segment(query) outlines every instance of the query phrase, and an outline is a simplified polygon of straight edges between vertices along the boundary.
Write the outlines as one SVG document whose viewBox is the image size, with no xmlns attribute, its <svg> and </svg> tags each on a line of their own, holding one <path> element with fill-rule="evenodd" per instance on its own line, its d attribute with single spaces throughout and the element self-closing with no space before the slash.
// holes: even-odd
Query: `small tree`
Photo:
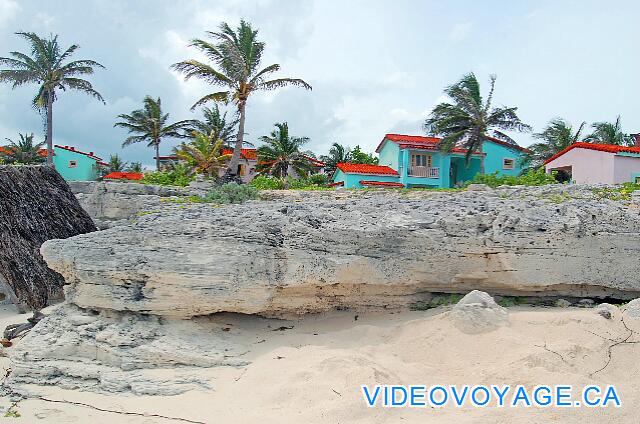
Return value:
<svg viewBox="0 0 640 424">
<path fill-rule="evenodd" d="M 479 82 L 473 73 L 469 73 L 456 83 L 446 88 L 444 92 L 451 100 L 437 105 L 423 124 L 427 134 L 442 137 L 440 148 L 444 151 L 450 151 L 457 146 L 467 149 L 466 159 L 469 163 L 472 153 L 477 152 L 482 153 L 485 139 L 490 136 L 511 144 L 518 145 L 513 139 L 503 132 L 504 130 L 525 132 L 531 130 L 530 126 L 523 123 L 516 113 L 517 107 L 492 107 L 496 76 L 490 76 L 490 91 L 485 101 L 481 95 Z M 484 175 L 484 156 L 481 154 L 480 165 L 480 173 Z"/>
<path fill-rule="evenodd" d="M 191 173 L 203 174 L 209 177 L 217 177 L 220 170 L 225 168 L 226 164 L 232 155 L 222 155 L 223 141 L 219 139 L 215 141 L 211 140 L 207 135 L 195 131 L 193 140 L 189 143 L 184 143 L 174 149 L 175 155 L 187 163 L 191 168 Z"/>
<path fill-rule="evenodd" d="M 178 138 L 185 137 L 184 131 L 190 128 L 194 124 L 194 120 L 186 120 L 180 121 L 170 124 L 167 123 L 169 115 L 162 112 L 161 102 L 160 98 L 154 99 L 147 95 L 143 101 L 144 107 L 129 114 L 122 114 L 117 117 L 123 120 L 117 123 L 113 126 L 126 128 L 130 134 L 136 134 L 126 138 L 122 145 L 123 147 L 140 142 L 146 142 L 149 147 L 153 147 L 155 151 L 156 165 L 158 171 L 160 168 L 160 144 L 163 139 L 168 138 Z"/>
<path fill-rule="evenodd" d="M 307 175 L 312 167 L 309 157 L 299 150 L 300 148 L 310 140 L 306 137 L 294 137 L 289 135 L 288 123 L 284 122 L 275 124 L 276 129 L 267 136 L 259 137 L 264 144 L 257 149 L 258 162 L 257 169 L 259 172 L 281 178 L 289 176 L 291 170 L 295 171 L 298 176 L 303 177 Z"/>
</svg>

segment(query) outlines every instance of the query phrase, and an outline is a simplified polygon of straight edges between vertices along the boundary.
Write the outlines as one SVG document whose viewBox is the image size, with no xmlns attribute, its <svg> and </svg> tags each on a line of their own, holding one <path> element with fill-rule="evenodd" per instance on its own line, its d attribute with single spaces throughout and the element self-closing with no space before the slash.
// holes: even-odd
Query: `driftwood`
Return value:
<svg viewBox="0 0 640 424">
<path fill-rule="evenodd" d="M 18 301 L 30 309 L 38 310 L 48 305 L 49 300 L 62 297 L 63 277 L 47 267 L 39 251 L 43 242 L 50 239 L 62 239 L 97 230 L 92 220 L 81 207 L 65 181 L 53 168 L 45 166 L 0 166 L 0 280 L 10 287 Z"/>
</svg>

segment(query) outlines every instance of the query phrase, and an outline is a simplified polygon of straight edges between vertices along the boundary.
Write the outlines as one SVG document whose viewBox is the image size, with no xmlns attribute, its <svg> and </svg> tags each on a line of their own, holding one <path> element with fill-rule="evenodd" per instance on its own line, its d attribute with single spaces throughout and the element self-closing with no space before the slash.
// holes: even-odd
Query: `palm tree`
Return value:
<svg viewBox="0 0 640 424">
<path fill-rule="evenodd" d="M 549 158 L 576 142 L 580 141 L 584 127 L 587 124 L 583 121 L 575 131 L 573 127 L 570 123 L 560 118 L 553 118 L 541 132 L 533 135 L 536 139 L 543 140 L 527 147 L 531 152 L 526 156 L 524 160 L 527 164 L 529 169 L 539 167 Z"/>
<path fill-rule="evenodd" d="M 217 177 L 220 170 L 225 168 L 226 164 L 231 157 L 231 155 L 221 153 L 224 146 L 223 140 L 219 139 L 212 142 L 209 136 L 202 133 L 195 132 L 193 140 L 189 143 L 183 143 L 178 147 L 174 149 L 176 156 L 190 165 L 193 173 L 203 174 L 209 177 Z"/>
<path fill-rule="evenodd" d="M 211 40 L 193 39 L 190 44 L 206 55 L 214 64 L 213 66 L 196 60 L 189 60 L 173 64 L 172 68 L 184 74 L 187 80 L 193 77 L 200 78 L 214 85 L 225 87 L 224 91 L 214 92 L 203 97 L 194 104 L 192 108 L 205 104 L 211 101 L 227 103 L 232 100 L 237 107 L 239 118 L 239 126 L 232 157 L 228 165 L 226 179 L 239 181 L 236 174 L 244 139 L 246 112 L 246 104 L 250 95 L 255 91 L 264 90 L 272 90 L 291 85 L 311 89 L 310 85 L 301 79 L 285 78 L 267 79 L 267 77 L 281 69 L 279 64 L 273 64 L 260 69 L 265 43 L 257 40 L 258 31 L 253 29 L 248 22 L 241 20 L 239 26 L 235 31 L 226 23 L 221 23 L 219 32 L 206 32 Z"/>
<path fill-rule="evenodd" d="M 606 122 L 597 122 L 591 125 L 594 130 L 591 134 L 587 136 L 585 140 L 592 143 L 608 144 L 624 146 L 630 146 L 634 145 L 634 140 L 633 136 L 622 132 L 620 115 L 618 115 L 614 123 Z"/>
<path fill-rule="evenodd" d="M 45 160 L 41 153 L 41 149 L 45 144 L 45 142 L 35 143 L 33 133 L 29 135 L 19 133 L 19 140 L 16 141 L 6 138 L 10 145 L 0 150 L 0 158 L 10 164 L 36 164 L 44 162 Z"/>
<path fill-rule="evenodd" d="M 230 120 L 227 119 L 227 112 L 221 113 L 218 104 L 214 104 L 211 108 L 205 107 L 202 109 L 204 120 L 195 120 L 192 129 L 193 130 L 206 135 L 213 141 L 222 140 L 225 148 L 230 148 L 235 141 L 236 135 L 236 127 L 240 118 L 234 117 Z"/>
<path fill-rule="evenodd" d="M 118 154 L 114 154 L 116 155 L 110 155 L 110 158 L 108 164 L 108 171 L 109 173 L 114 172 L 122 172 L 124 171 L 127 164 L 127 162 L 122 161 Z"/>
<path fill-rule="evenodd" d="M 143 168 L 141 162 L 131 162 L 127 168 L 126 169 L 127 172 L 136 173 L 141 173 L 143 172 Z"/>
<path fill-rule="evenodd" d="M 128 129 L 129 134 L 136 134 L 128 137 L 122 144 L 123 147 L 140 142 L 147 142 L 147 146 L 155 148 L 156 166 L 157 170 L 160 170 L 159 148 L 162 140 L 169 137 L 178 138 L 184 137 L 183 131 L 189 129 L 193 124 L 193 120 L 185 120 L 176 122 L 172 124 L 167 124 L 169 114 L 163 114 L 161 106 L 161 102 L 160 98 L 154 99 L 147 95 L 143 101 L 144 106 L 143 109 L 133 111 L 130 115 L 122 114 L 117 117 L 123 120 L 114 124 L 114 127 L 122 127 Z"/>
<path fill-rule="evenodd" d="M 53 104 L 57 98 L 57 93 L 61 90 L 71 89 L 83 92 L 103 102 L 103 98 L 93 87 L 91 83 L 79 76 L 94 74 L 94 68 L 105 68 L 101 64 L 92 60 L 81 60 L 66 62 L 80 46 L 74 44 L 62 52 L 56 36 L 52 36 L 45 40 L 34 33 L 28 32 L 18 32 L 16 34 L 26 39 L 30 46 L 31 50 L 30 54 L 15 52 L 10 52 L 10 58 L 0 56 L 0 64 L 12 68 L 0 70 L 0 82 L 12 83 L 14 88 L 29 83 L 35 83 L 39 85 L 39 90 L 33 101 L 33 105 L 40 111 L 44 110 L 46 114 L 46 123 L 47 163 L 53 167 Z"/>
<path fill-rule="evenodd" d="M 320 158 L 325 164 L 325 169 L 328 175 L 332 175 L 336 168 L 338 163 L 347 162 L 351 162 L 351 152 L 349 148 L 342 145 L 336 142 L 337 143 L 333 143 L 328 155 L 324 155 Z"/>
<path fill-rule="evenodd" d="M 474 152 L 482 153 L 484 140 L 490 135 L 500 140 L 516 145 L 518 144 L 502 131 L 530 131 L 531 127 L 522 122 L 516 113 L 517 107 L 502 107 L 492 108 L 492 103 L 496 78 L 493 74 L 490 78 L 490 92 L 485 102 L 481 96 L 479 83 L 473 72 L 463 76 L 461 80 L 445 89 L 445 94 L 451 99 L 452 103 L 441 103 L 436 106 L 424 123 L 424 128 L 429 135 L 443 137 L 439 144 L 441 149 L 445 151 L 450 151 L 455 147 L 462 147 L 467 149 L 466 160 L 468 164 Z M 480 173 L 484 174 L 484 157 L 481 155 Z"/>
<path fill-rule="evenodd" d="M 309 157 L 304 153 L 300 151 L 300 148 L 309 141 L 309 137 L 293 137 L 289 135 L 288 123 L 274 123 L 276 129 L 267 136 L 260 137 L 260 141 L 266 144 L 259 147 L 257 151 L 258 161 L 256 168 L 258 172 L 271 175 L 280 178 L 286 178 L 292 169 L 299 176 L 306 176 L 312 167 Z"/>
</svg>

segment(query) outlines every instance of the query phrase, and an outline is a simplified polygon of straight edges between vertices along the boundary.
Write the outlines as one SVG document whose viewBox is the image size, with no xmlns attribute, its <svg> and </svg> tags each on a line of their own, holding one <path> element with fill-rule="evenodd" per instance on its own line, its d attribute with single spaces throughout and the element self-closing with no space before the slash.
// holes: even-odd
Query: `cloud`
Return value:
<svg viewBox="0 0 640 424">
<path fill-rule="evenodd" d="M 449 37 L 452 41 L 456 42 L 460 42 L 466 40 L 469 36 L 471 31 L 472 25 L 469 21 L 464 23 L 459 23 L 454 25 L 449 33 Z"/>
<path fill-rule="evenodd" d="M 4 23 L 8 22 L 13 19 L 21 8 L 17 1 L 18 0 L 0 0 L 0 27 L 2 27 Z"/>
</svg>

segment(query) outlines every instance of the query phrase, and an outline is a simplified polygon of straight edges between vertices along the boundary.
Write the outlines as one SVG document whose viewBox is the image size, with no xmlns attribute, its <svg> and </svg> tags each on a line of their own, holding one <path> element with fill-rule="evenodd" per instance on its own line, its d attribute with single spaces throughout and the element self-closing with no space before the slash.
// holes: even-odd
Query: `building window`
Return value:
<svg viewBox="0 0 640 424">
<path fill-rule="evenodd" d="M 515 162 L 514 159 L 506 158 L 504 158 L 503 161 L 503 169 L 506 170 L 510 170 L 514 169 Z"/>
<path fill-rule="evenodd" d="M 68 167 L 71 168 L 76 168 L 77 166 L 77 161 L 73 160 L 70 160 L 69 163 Z"/>
<path fill-rule="evenodd" d="M 431 155 L 421 154 L 413 154 L 411 157 L 411 165 L 414 167 L 432 167 L 432 157 Z"/>
<path fill-rule="evenodd" d="M 635 184 L 640 184 L 640 176 L 636 176 L 635 179 Z"/>
</svg>

